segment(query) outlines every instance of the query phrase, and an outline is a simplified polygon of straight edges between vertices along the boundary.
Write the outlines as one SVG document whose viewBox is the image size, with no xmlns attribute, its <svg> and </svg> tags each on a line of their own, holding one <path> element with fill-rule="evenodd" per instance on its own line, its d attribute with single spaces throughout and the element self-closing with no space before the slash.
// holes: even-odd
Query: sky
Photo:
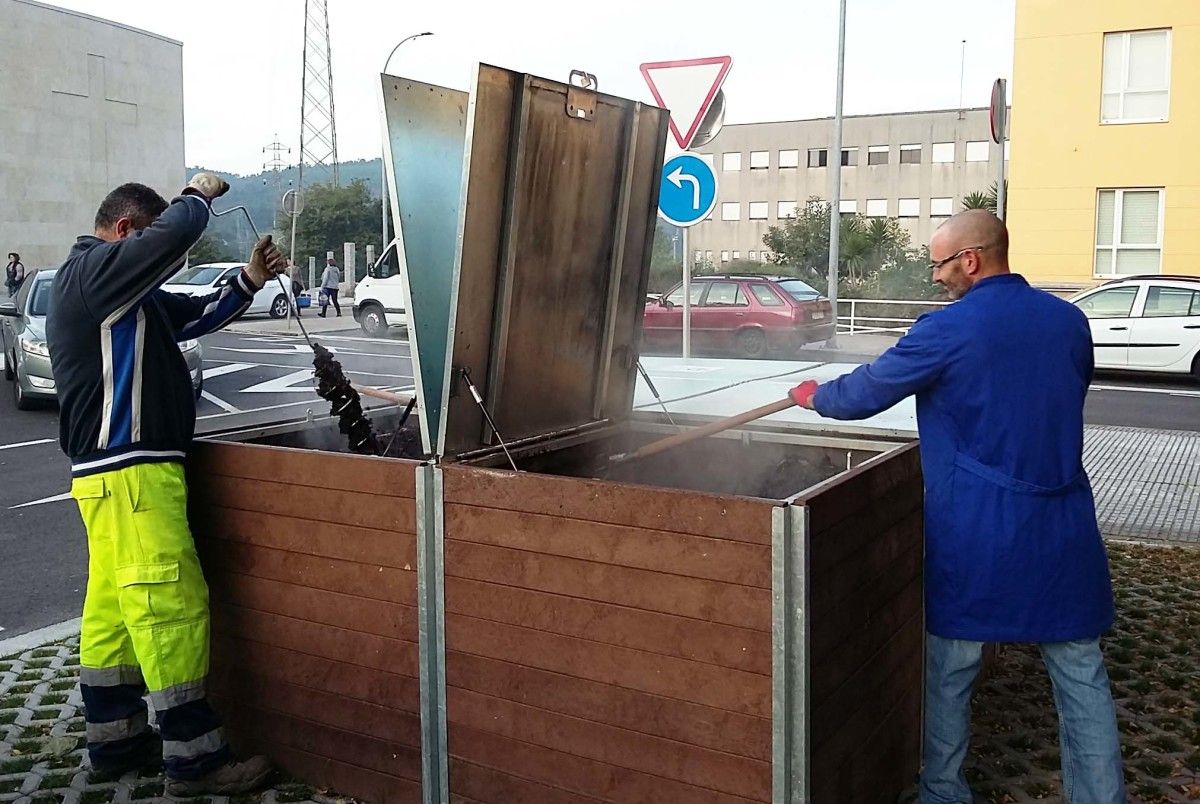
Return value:
<svg viewBox="0 0 1200 804">
<path fill-rule="evenodd" d="M 654 102 L 637 68 L 641 62 L 729 55 L 734 63 L 725 84 L 727 124 L 831 116 L 835 103 L 838 0 L 657 0 L 605 0 L 588 3 L 539 0 L 431 0 L 416 3 L 328 0 L 339 159 L 375 158 L 380 151 L 379 74 L 394 44 L 412 33 L 431 31 L 435 35 L 407 42 L 390 61 L 389 73 L 466 91 L 476 62 L 485 62 L 563 81 L 575 67 L 595 74 L 603 92 Z M 199 4 L 154 0 L 50 0 L 59 5 L 183 41 L 186 163 L 249 175 L 261 171 L 267 158 L 262 149 L 277 138 L 293 151 L 282 158 L 293 163 L 298 159 L 304 0 L 208 0 Z M 994 78 L 1011 78 L 1015 0 L 848 0 L 844 110 L 847 115 L 959 107 L 961 73 L 965 106 L 987 106 Z"/>
</svg>

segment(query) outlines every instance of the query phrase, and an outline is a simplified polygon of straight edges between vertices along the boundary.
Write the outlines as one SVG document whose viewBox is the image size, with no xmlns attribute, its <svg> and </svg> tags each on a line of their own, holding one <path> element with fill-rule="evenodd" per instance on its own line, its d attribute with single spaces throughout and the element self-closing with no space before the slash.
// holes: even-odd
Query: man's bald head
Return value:
<svg viewBox="0 0 1200 804">
<path fill-rule="evenodd" d="M 943 286 L 951 298 L 961 298 L 980 279 L 1009 272 L 1008 257 L 1008 234 L 1005 224 L 988 210 L 966 210 L 951 217 L 936 230 L 930 242 L 930 253 L 933 264 L 933 281 Z"/>
</svg>

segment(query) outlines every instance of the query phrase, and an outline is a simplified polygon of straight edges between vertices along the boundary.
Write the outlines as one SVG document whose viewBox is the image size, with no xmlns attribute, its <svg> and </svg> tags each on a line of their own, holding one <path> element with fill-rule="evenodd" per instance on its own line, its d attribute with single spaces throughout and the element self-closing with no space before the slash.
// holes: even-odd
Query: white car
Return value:
<svg viewBox="0 0 1200 804">
<path fill-rule="evenodd" d="M 245 263 L 229 262 L 219 262 L 186 267 L 161 287 L 168 292 L 194 296 L 208 295 L 225 286 L 245 267 Z M 286 316 L 293 296 L 289 279 L 284 276 L 283 287 L 275 280 L 268 282 L 254 297 L 249 307 L 243 315 L 267 313 L 274 319 Z"/>
<path fill-rule="evenodd" d="M 1095 363 L 1097 368 L 1188 374 L 1200 381 L 1200 277 L 1155 275 L 1130 277 L 1111 281 L 1073 297 L 1070 301 L 1082 310 L 1089 320 L 1095 349 Z"/>
<path fill-rule="evenodd" d="M 397 243 L 393 240 L 374 264 L 368 268 L 368 275 L 354 287 L 352 314 L 354 318 L 360 325 L 365 334 L 374 337 L 384 336 L 391 325 L 406 325 L 404 286 L 404 277 L 398 266 Z"/>
</svg>

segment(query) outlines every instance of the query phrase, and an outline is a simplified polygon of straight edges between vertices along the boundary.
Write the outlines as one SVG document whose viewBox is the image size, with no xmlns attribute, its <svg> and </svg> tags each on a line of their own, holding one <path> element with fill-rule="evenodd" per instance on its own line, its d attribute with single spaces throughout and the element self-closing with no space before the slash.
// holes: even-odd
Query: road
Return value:
<svg viewBox="0 0 1200 804">
<path fill-rule="evenodd" d="M 78 616 L 86 580 L 86 539 L 76 508 L 67 495 L 70 465 L 58 448 L 58 410 L 15 411 L 6 383 L 0 382 L 0 639 Z M 319 415 L 328 410 L 312 389 L 311 354 L 300 337 L 221 333 L 204 338 L 206 379 L 204 394 L 197 407 L 199 434 L 235 427 L 303 416 L 308 409 Z M 1184 380 L 1101 375 L 1092 388 L 1085 413 L 1088 423 L 1185 430 L 1200 430 L 1200 385 Z M 412 388 L 412 373 L 408 342 L 401 337 L 368 339 L 353 331 L 318 336 L 319 341 L 334 349 L 353 381 L 396 390 Z"/>
</svg>

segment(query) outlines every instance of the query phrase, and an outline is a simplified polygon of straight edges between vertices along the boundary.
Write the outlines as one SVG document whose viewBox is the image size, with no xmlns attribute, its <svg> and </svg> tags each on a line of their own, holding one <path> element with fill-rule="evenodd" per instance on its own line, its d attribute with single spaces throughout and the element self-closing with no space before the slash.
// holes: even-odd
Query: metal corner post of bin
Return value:
<svg viewBox="0 0 1200 804">
<path fill-rule="evenodd" d="M 445 643 L 444 502 L 442 469 L 435 464 L 423 464 L 416 469 L 416 527 L 421 748 L 422 804 L 447 804 L 449 800 Z"/>
<path fill-rule="evenodd" d="M 809 511 L 805 505 L 788 504 L 775 508 L 772 514 L 772 798 L 773 804 L 797 804 L 810 800 L 808 687 L 809 683 L 808 640 L 809 636 L 808 573 L 809 539 Z"/>
</svg>

